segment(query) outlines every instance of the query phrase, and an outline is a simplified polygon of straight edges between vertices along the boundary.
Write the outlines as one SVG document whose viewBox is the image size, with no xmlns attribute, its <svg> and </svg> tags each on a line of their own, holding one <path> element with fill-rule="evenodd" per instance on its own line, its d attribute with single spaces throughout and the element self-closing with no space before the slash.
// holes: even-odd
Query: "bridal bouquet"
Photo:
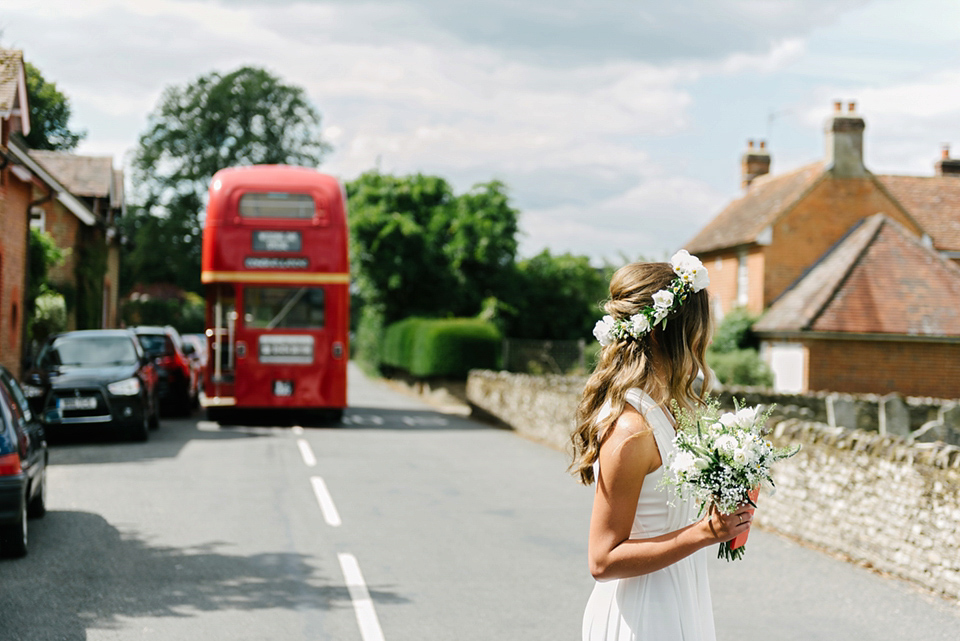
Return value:
<svg viewBox="0 0 960 641">
<path fill-rule="evenodd" d="M 773 408 L 762 411 L 759 406 L 743 407 L 734 400 L 735 412 L 721 413 L 718 400 L 712 399 L 701 412 L 678 412 L 678 430 L 674 441 L 676 448 L 669 461 L 662 483 L 676 488 L 679 495 L 686 500 L 694 500 L 699 503 L 701 515 L 711 503 L 724 514 L 733 513 L 741 504 L 748 503 L 755 509 L 760 485 L 772 486 L 771 467 L 775 462 L 794 455 L 800 448 L 777 448 L 764 437 L 764 426 Z M 730 561 L 739 559 L 744 555 L 747 531 L 733 540 L 721 544 L 718 557 Z"/>
</svg>

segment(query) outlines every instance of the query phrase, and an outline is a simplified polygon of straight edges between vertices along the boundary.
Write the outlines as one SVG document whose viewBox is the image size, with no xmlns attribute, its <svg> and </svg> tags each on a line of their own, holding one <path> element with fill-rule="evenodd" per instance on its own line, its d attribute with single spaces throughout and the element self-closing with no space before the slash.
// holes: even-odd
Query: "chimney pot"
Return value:
<svg viewBox="0 0 960 641">
<path fill-rule="evenodd" d="M 754 138 L 747 141 L 747 149 L 741 158 L 741 185 L 745 190 L 758 177 L 769 173 L 771 161 L 769 153 L 766 149 L 764 140 L 759 141 L 759 149 L 756 147 Z"/>
<path fill-rule="evenodd" d="M 854 113 L 856 109 L 856 105 L 855 101 L 850 101 L 848 104 L 848 112 L 850 113 Z"/>
<path fill-rule="evenodd" d="M 950 148 L 949 144 L 942 144 L 941 159 L 935 163 L 935 175 L 940 176 L 951 176 L 960 178 L 960 159 L 954 159 L 950 158 Z"/>
<path fill-rule="evenodd" d="M 836 112 L 841 112 L 842 110 L 842 101 L 835 101 L 834 104 L 834 108 Z"/>
</svg>

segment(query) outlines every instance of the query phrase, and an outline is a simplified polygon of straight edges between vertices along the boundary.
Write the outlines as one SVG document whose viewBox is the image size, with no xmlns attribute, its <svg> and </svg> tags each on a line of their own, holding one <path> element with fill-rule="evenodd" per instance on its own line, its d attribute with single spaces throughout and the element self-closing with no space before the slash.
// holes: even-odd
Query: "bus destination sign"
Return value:
<svg viewBox="0 0 960 641">
<path fill-rule="evenodd" d="M 302 242 L 301 233 L 297 231 L 279 231 L 255 230 L 253 233 L 253 250 L 260 252 L 300 252 L 302 247 Z"/>
<path fill-rule="evenodd" d="M 244 260 L 244 267 L 248 269 L 306 269 L 309 265 L 308 259 L 304 257 L 292 257 L 288 258 L 274 257 L 263 257 L 247 256 Z"/>
<path fill-rule="evenodd" d="M 313 363 L 314 357 L 314 337 L 307 335 L 265 335 L 260 336 L 258 342 L 259 362 L 269 364 L 301 364 L 308 365 Z"/>
</svg>

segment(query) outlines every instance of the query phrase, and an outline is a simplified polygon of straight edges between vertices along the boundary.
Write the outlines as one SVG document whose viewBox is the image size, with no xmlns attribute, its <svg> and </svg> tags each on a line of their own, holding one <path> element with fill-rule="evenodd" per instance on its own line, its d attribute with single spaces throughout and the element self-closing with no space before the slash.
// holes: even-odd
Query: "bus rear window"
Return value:
<svg viewBox="0 0 960 641">
<path fill-rule="evenodd" d="M 308 194 L 277 192 L 267 192 L 263 193 L 246 193 L 241 196 L 239 204 L 239 213 L 242 218 L 278 218 L 309 219 L 313 217 L 315 212 L 315 205 L 312 197 Z"/>
<path fill-rule="evenodd" d="M 244 324 L 247 328 L 256 329 L 299 328 L 321 328 L 324 324 L 325 303 L 324 290 L 318 287 L 246 287 L 244 291 Z"/>
</svg>

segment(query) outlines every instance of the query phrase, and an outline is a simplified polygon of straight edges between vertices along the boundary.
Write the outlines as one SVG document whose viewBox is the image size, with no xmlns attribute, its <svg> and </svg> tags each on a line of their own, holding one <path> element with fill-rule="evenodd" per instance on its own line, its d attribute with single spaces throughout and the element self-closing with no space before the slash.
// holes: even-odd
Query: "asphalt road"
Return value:
<svg viewBox="0 0 960 641">
<path fill-rule="evenodd" d="M 593 582 L 586 571 L 585 546 L 592 490 L 578 486 L 565 471 L 565 455 L 507 432 L 439 411 L 352 372 L 349 408 L 343 428 L 221 427 L 194 419 L 166 420 L 147 444 L 118 443 L 98 437 L 57 444 L 51 451 L 49 514 L 31 525 L 31 552 L 25 559 L 0 561 L 0 641 L 201 640 L 554 640 L 579 638 L 580 616 Z M 955 640 L 960 637 L 960 608 L 896 582 L 761 531 L 753 532 L 745 561 L 711 565 L 719 641 L 783 639 Z"/>
</svg>

